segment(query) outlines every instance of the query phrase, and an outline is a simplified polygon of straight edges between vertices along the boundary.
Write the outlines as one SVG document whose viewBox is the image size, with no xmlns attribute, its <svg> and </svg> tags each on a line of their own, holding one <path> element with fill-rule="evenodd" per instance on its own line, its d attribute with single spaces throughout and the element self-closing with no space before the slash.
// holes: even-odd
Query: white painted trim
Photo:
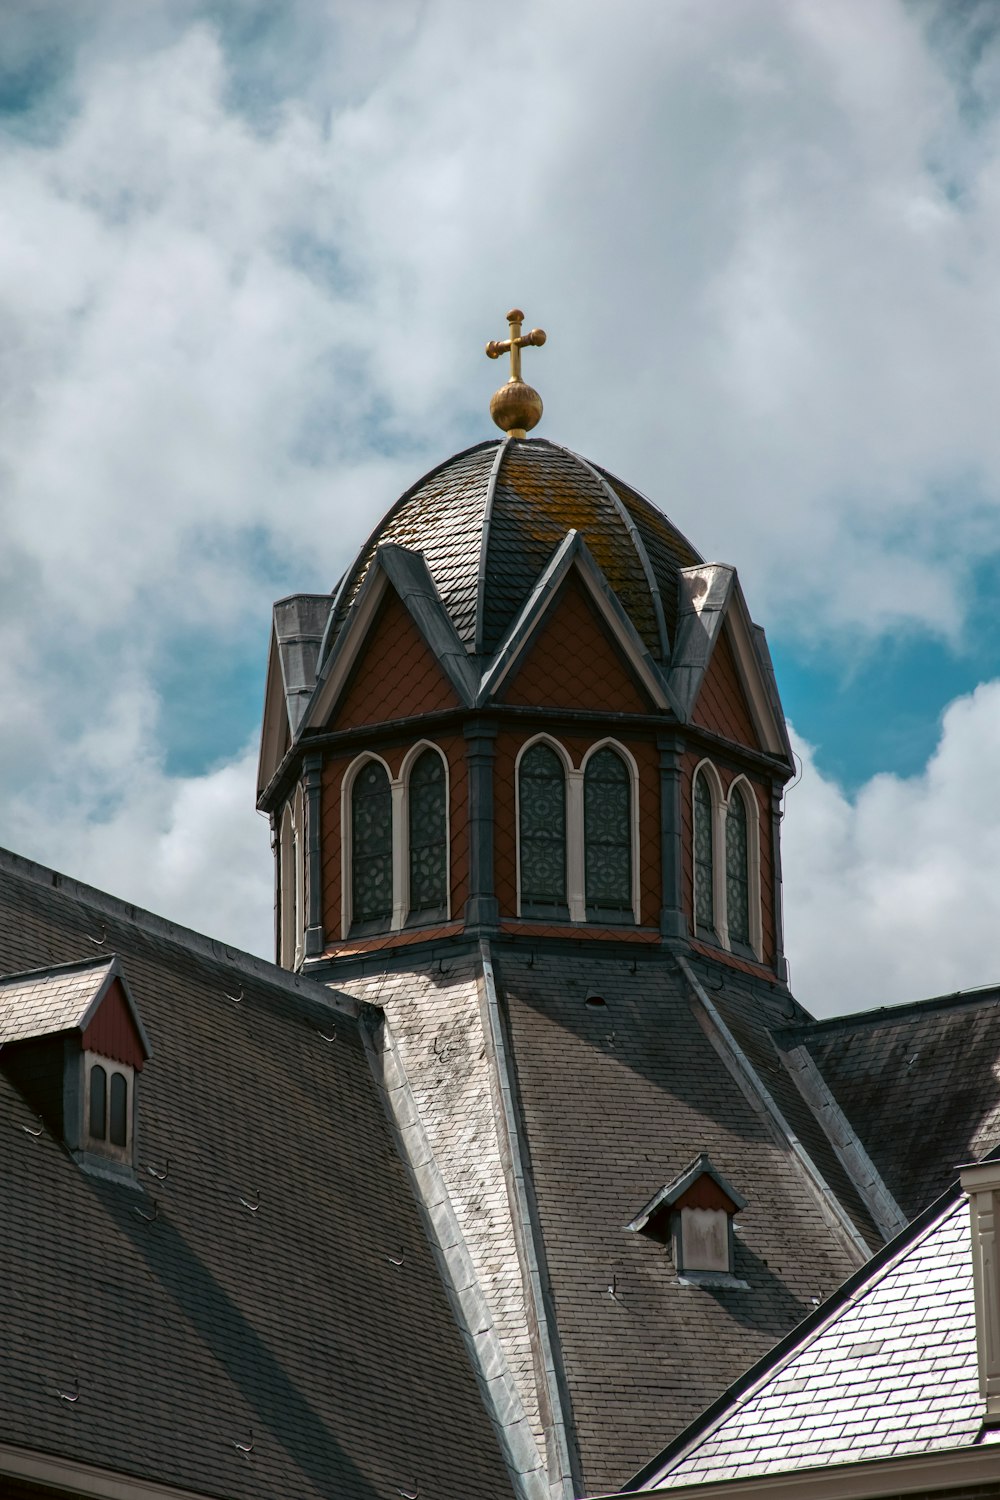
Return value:
<svg viewBox="0 0 1000 1500">
<path fill-rule="evenodd" d="M 290 970 L 294 968 L 295 929 L 294 862 L 294 820 L 290 801 L 286 801 L 281 813 L 278 853 L 278 876 L 280 921 L 278 958 L 281 965 Z"/>
<path fill-rule="evenodd" d="M 566 833 L 565 868 L 567 903 L 573 885 L 569 863 L 570 823 L 570 807 L 569 779 L 575 770 L 572 759 L 563 745 L 548 733 L 538 733 L 521 745 L 516 757 L 514 769 L 516 865 L 516 897 L 518 917 L 522 916 L 521 882 L 520 797 L 520 763 L 525 753 L 538 743 L 544 743 L 554 750 L 563 764 L 565 780 L 565 807 Z M 570 920 L 583 920 L 574 918 L 570 907 Z M 580 884 L 579 874 L 576 883 Z"/>
<path fill-rule="evenodd" d="M 729 950 L 725 868 L 725 813 L 726 801 L 719 773 L 711 761 L 704 757 L 695 768 L 691 780 L 691 876 L 692 924 L 696 937 L 698 932 L 696 886 L 696 860 L 695 856 L 697 811 L 695 794 L 698 775 L 703 773 L 708 784 L 712 802 L 712 860 L 713 910 L 715 934 L 721 947 Z"/>
<path fill-rule="evenodd" d="M 451 888 L 450 764 L 447 756 L 438 744 L 426 739 L 421 739 L 414 744 L 406 754 L 400 768 L 399 780 L 402 793 L 400 806 L 403 843 L 402 860 L 399 888 L 401 893 L 400 906 L 402 913 L 401 925 L 410 919 L 409 867 L 409 779 L 412 768 L 419 756 L 429 749 L 438 754 L 444 766 L 445 792 L 446 901 L 445 920 L 450 920 L 452 911 Z"/>
<path fill-rule="evenodd" d="M 613 737 L 606 737 L 588 748 L 581 762 L 581 776 L 585 778 L 587 764 L 593 755 L 604 748 L 611 748 L 622 757 L 629 772 L 631 783 L 631 877 L 633 917 L 637 927 L 641 921 L 640 861 L 639 856 L 639 840 L 641 823 L 639 813 L 639 771 L 634 757 L 627 747 Z M 584 873 L 583 878 L 584 900 L 586 895 L 585 876 L 585 828 L 581 809 L 581 834 L 584 845 Z"/>
<path fill-rule="evenodd" d="M 740 773 L 732 781 L 726 801 L 727 813 L 734 794 L 742 798 L 747 819 L 748 840 L 747 857 L 749 924 L 750 947 L 759 962 L 763 962 L 760 871 L 760 806 L 752 785 L 744 773 Z M 727 908 L 728 904 L 728 884 L 727 880 Z"/>
<path fill-rule="evenodd" d="M 293 966 L 297 971 L 304 957 L 305 901 L 305 837 L 304 796 L 302 784 L 298 782 L 292 800 L 292 820 L 294 875 L 294 902 L 293 911 L 294 933 L 294 957 Z"/>
<path fill-rule="evenodd" d="M 397 787 L 401 792 L 401 785 L 392 775 L 390 768 L 383 758 L 371 751 L 363 751 L 349 764 L 344 773 L 341 784 L 340 828 L 341 832 L 342 938 L 346 939 L 350 932 L 353 919 L 352 910 L 353 887 L 351 837 L 352 833 L 351 798 L 354 782 L 363 766 L 372 761 L 378 762 L 386 772 L 392 796 L 392 854 L 393 908 L 389 926 L 396 927 L 396 893 L 399 889 L 401 849 L 397 835 L 399 825 Z"/>
</svg>

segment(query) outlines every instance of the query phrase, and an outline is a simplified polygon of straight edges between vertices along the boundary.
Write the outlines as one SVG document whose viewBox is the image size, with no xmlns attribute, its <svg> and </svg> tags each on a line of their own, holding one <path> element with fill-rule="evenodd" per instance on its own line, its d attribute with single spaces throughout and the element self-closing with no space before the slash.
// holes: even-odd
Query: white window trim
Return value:
<svg viewBox="0 0 1000 1500">
<path fill-rule="evenodd" d="M 748 834 L 747 846 L 749 926 L 750 947 L 758 961 L 762 961 L 763 946 L 762 935 L 760 868 L 760 807 L 753 787 L 746 776 L 741 773 L 735 777 L 730 786 L 726 804 L 727 810 L 734 796 L 742 797 L 746 814 Z"/>
<path fill-rule="evenodd" d="M 279 961 L 286 968 L 293 968 L 295 941 L 295 909 L 293 872 L 295 859 L 294 824 L 291 802 L 286 800 L 281 816 L 279 834 L 278 881 L 279 920 Z"/>
<path fill-rule="evenodd" d="M 726 839 L 726 818 L 730 801 L 734 794 L 742 797 L 747 817 L 748 839 L 748 896 L 751 949 L 758 962 L 763 962 L 762 924 L 760 890 L 760 808 L 751 783 L 742 772 L 734 777 L 727 796 L 723 791 L 721 778 L 714 764 L 705 757 L 695 767 L 691 781 L 691 893 L 693 926 L 697 936 L 696 878 L 694 836 L 697 814 L 695 794 L 697 776 L 704 774 L 710 790 L 712 805 L 713 897 L 716 937 L 721 948 L 733 952 L 728 929 L 728 910 Z"/>
<path fill-rule="evenodd" d="M 82 1146 L 83 1151 L 113 1160 L 131 1164 L 133 1156 L 135 1079 L 134 1066 L 113 1059 L 103 1054 L 88 1050 L 83 1052 L 83 1123 Z M 124 1147 L 112 1145 L 110 1138 L 110 1100 L 111 1078 L 116 1071 L 125 1077 L 127 1086 L 126 1105 L 126 1142 Z M 90 1133 L 90 1083 L 92 1070 L 96 1066 L 102 1067 L 106 1075 L 106 1105 L 105 1136 L 103 1140 L 94 1139 Z"/>
<path fill-rule="evenodd" d="M 341 786 L 342 919 L 342 936 L 346 939 L 353 925 L 352 836 L 351 800 L 354 783 L 363 766 L 374 760 L 383 767 L 388 777 L 391 796 L 392 838 L 392 881 L 393 901 L 388 931 L 400 931 L 409 919 L 409 845 L 408 788 L 411 769 L 419 755 L 430 748 L 441 757 L 445 773 L 446 853 L 446 921 L 451 917 L 451 864 L 450 767 L 448 758 L 439 745 L 423 738 L 408 750 L 395 777 L 386 761 L 374 752 L 364 751 L 352 761 L 345 771 Z"/>
<path fill-rule="evenodd" d="M 584 866 L 582 880 L 584 899 L 584 916 L 586 915 L 585 902 L 586 895 L 585 876 L 585 849 L 583 807 L 583 781 L 588 763 L 592 756 L 602 749 L 611 748 L 623 759 L 630 776 L 631 834 L 631 903 L 635 925 L 639 927 L 641 906 L 640 889 L 639 834 L 640 827 L 639 806 L 639 773 L 637 763 L 628 748 L 613 737 L 606 737 L 590 747 L 585 754 L 581 763 L 580 824 Z"/>
<path fill-rule="evenodd" d="M 296 787 L 292 803 L 293 856 L 294 870 L 294 904 L 292 917 L 294 928 L 294 949 L 293 968 L 298 969 L 304 957 L 305 869 L 304 792 L 300 781 Z"/>
<path fill-rule="evenodd" d="M 601 749 L 610 747 L 621 756 L 629 773 L 631 785 L 631 842 L 632 848 L 631 903 L 635 924 L 640 924 L 639 854 L 639 781 L 637 764 L 628 749 L 613 737 L 607 737 L 589 746 L 577 770 L 567 749 L 556 739 L 543 731 L 521 745 L 515 760 L 516 909 L 518 917 L 522 916 L 521 842 L 520 835 L 520 766 L 523 756 L 538 743 L 545 743 L 558 755 L 564 768 L 566 807 L 566 893 L 569 922 L 583 924 L 587 923 L 585 875 L 584 782 L 587 763 L 592 755 Z"/>
</svg>

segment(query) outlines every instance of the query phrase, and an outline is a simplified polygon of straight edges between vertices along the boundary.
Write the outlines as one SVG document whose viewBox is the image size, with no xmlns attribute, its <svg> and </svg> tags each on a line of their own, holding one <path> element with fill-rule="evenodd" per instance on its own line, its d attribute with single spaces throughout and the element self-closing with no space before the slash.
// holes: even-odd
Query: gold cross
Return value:
<svg viewBox="0 0 1000 1500">
<path fill-rule="evenodd" d="M 541 347 L 546 341 L 546 333 L 540 329 L 534 329 L 522 336 L 521 329 L 525 314 L 518 309 L 512 309 L 506 315 L 509 326 L 510 338 L 502 341 L 490 341 L 486 346 L 486 354 L 492 360 L 509 351 L 511 367 L 510 381 L 521 381 L 521 349 L 525 346 Z"/>
</svg>

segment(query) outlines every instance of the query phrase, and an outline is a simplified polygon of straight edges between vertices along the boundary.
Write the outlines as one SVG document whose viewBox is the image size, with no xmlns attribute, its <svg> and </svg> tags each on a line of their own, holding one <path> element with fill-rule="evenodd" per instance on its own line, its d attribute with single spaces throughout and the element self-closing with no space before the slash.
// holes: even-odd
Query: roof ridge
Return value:
<svg viewBox="0 0 1000 1500">
<path fill-rule="evenodd" d="M 62 975 L 74 970 L 81 970 L 113 963 L 118 956 L 117 952 L 110 951 L 102 955 L 55 964 L 55 963 L 27 970 L 13 970 L 0 974 L 0 987 L 26 980 L 42 975 Z"/>
<path fill-rule="evenodd" d="M 854 1012 L 832 1017 L 820 1018 L 799 1026 L 792 1026 L 782 1030 L 781 1035 L 806 1039 L 819 1031 L 831 1031 L 848 1029 L 858 1023 L 873 1024 L 894 1020 L 903 1016 L 913 1016 L 927 1011 L 1000 1003 L 1000 982 L 951 993 Z"/>
<path fill-rule="evenodd" d="M 508 433 L 497 445 L 497 452 L 488 481 L 484 506 L 478 573 L 477 577 L 474 625 L 474 648 L 477 655 L 484 652 L 484 615 L 487 557 L 495 495 L 503 460 L 509 451 L 511 440 Z"/>
<path fill-rule="evenodd" d="M 131 925 L 146 935 L 170 942 L 196 956 L 302 998 L 322 1002 L 356 1019 L 363 1013 L 363 1004 L 304 975 L 286 970 L 261 957 L 189 928 L 0 846 L 0 873 L 8 872 L 36 886 L 55 889 L 107 916 Z"/>
</svg>

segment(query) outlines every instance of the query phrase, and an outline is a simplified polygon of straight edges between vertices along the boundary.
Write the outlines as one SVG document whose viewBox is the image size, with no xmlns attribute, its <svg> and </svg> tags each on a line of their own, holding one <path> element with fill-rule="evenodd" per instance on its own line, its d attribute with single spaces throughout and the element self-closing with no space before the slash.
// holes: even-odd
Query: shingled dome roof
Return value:
<svg viewBox="0 0 1000 1500">
<path fill-rule="evenodd" d="M 677 571 L 703 560 L 662 513 L 623 482 L 562 447 L 543 439 L 486 441 L 452 457 L 425 476 L 401 497 L 366 543 L 338 587 L 325 649 L 331 648 L 381 543 L 392 543 L 421 552 L 458 633 L 470 652 L 492 657 L 527 600 L 542 570 L 570 529 L 579 531 L 654 659 L 667 659 L 677 620 Z"/>
</svg>

